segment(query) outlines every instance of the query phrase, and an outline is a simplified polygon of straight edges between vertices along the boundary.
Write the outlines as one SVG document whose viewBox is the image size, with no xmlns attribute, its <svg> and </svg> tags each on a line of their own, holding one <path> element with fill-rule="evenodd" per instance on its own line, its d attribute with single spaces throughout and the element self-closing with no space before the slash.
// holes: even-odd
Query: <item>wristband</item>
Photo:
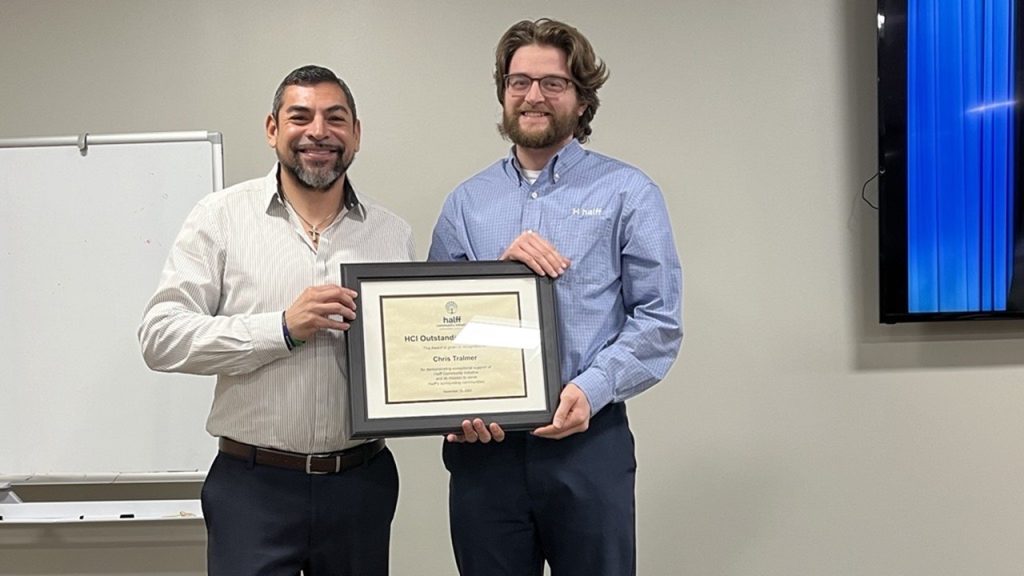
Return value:
<svg viewBox="0 0 1024 576">
<path fill-rule="evenodd" d="M 300 340 L 292 337 L 289 331 L 286 320 L 286 311 L 282 311 L 282 329 L 284 340 L 289 351 L 290 351 L 304 344 L 306 340 Z"/>
</svg>

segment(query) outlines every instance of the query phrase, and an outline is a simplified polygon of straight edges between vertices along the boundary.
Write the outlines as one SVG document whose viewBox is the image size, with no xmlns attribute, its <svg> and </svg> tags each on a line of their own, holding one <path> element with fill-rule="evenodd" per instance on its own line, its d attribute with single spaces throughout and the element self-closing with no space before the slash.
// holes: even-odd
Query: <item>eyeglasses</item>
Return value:
<svg viewBox="0 0 1024 576">
<path fill-rule="evenodd" d="M 504 76 L 505 84 L 505 88 L 510 95 L 517 96 L 522 96 L 527 94 L 530 90 L 534 82 L 538 83 L 542 94 L 547 97 L 553 97 L 558 96 L 565 92 L 569 85 L 574 82 L 570 79 L 558 76 L 545 76 L 540 78 L 536 78 L 523 74 L 508 74 Z"/>
</svg>

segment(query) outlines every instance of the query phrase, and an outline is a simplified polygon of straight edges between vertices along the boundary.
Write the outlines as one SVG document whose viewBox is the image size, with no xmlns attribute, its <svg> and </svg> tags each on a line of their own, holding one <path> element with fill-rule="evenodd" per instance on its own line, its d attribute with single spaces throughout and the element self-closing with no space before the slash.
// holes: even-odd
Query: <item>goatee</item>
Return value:
<svg viewBox="0 0 1024 576">
<path fill-rule="evenodd" d="M 342 145 L 337 150 L 337 159 L 333 165 L 308 167 L 303 164 L 298 151 L 293 150 L 290 159 L 281 159 L 281 164 L 301 182 L 311 189 L 324 191 L 330 188 L 347 170 L 351 163 L 351 158 L 347 163 L 345 157 L 345 149 Z"/>
</svg>

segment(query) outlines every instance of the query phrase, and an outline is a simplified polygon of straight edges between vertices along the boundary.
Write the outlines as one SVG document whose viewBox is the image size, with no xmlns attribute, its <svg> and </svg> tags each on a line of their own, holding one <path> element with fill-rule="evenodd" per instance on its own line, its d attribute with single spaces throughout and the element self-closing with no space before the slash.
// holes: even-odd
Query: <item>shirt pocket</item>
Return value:
<svg viewBox="0 0 1024 576">
<path fill-rule="evenodd" d="M 591 285 L 607 283 L 617 274 L 618 260 L 617 252 L 614 248 L 617 242 L 613 234 L 613 222 L 611 218 L 602 215 L 586 216 L 572 215 L 558 223 L 557 239 L 553 242 L 557 250 L 572 262 L 562 278 L 566 283 Z"/>
</svg>

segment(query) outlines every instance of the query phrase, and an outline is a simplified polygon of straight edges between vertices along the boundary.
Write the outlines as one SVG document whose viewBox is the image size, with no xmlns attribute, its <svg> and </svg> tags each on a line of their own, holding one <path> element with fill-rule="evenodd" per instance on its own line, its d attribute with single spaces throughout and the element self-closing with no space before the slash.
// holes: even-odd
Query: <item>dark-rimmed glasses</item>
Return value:
<svg viewBox="0 0 1024 576">
<path fill-rule="evenodd" d="M 522 74 L 506 74 L 504 78 L 506 91 L 513 96 L 522 96 L 527 94 L 530 90 L 534 82 L 538 83 L 542 94 L 547 97 L 554 97 L 563 94 L 573 81 L 568 78 L 553 75 L 537 78 Z"/>
</svg>

